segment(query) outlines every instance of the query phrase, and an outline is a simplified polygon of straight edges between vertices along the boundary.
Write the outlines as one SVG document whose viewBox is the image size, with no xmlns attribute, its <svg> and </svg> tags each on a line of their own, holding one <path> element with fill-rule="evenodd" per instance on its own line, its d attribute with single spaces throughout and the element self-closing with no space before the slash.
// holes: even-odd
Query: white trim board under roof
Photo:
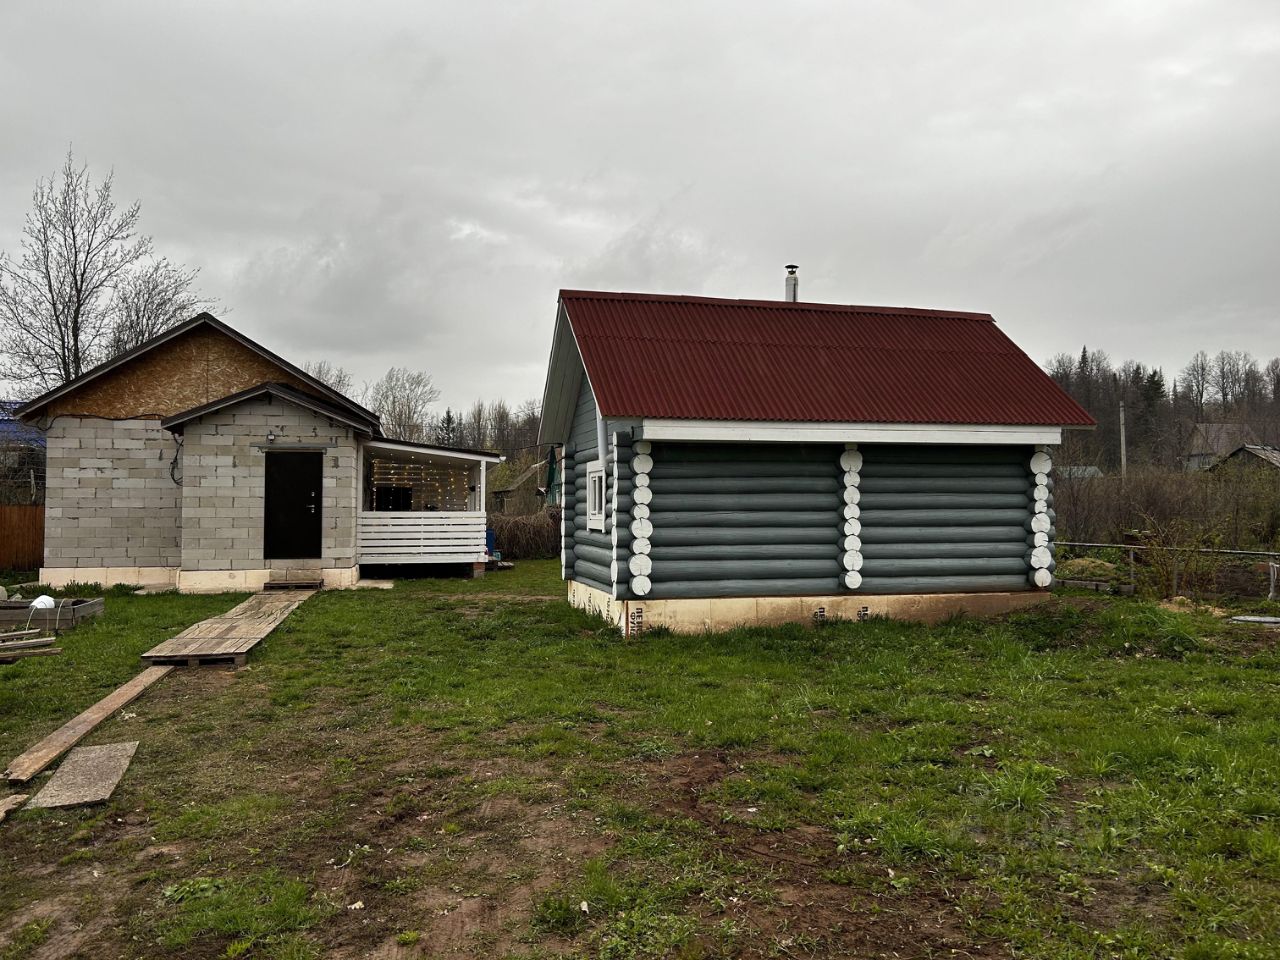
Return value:
<svg viewBox="0 0 1280 960">
<path fill-rule="evenodd" d="M 1041 426 L 886 423 L 874 424 L 813 422 L 684 420 L 680 419 L 643 419 L 637 435 L 648 440 L 687 441 L 762 442 L 965 444 L 1040 444 L 1057 445 L 1061 443 L 1062 428 Z"/>
</svg>

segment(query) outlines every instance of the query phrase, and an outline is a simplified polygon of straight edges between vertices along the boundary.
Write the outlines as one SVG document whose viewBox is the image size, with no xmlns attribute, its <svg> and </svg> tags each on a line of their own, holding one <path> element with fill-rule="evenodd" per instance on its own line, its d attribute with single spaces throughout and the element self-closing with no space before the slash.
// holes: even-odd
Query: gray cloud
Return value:
<svg viewBox="0 0 1280 960">
<path fill-rule="evenodd" d="M 431 371 L 455 407 L 478 397 L 539 395 L 557 289 L 574 286 L 775 298 L 785 261 L 800 262 L 806 299 L 988 310 L 1037 358 L 1088 343 L 1175 369 L 1197 348 L 1274 353 L 1280 246 L 1280 9 L 1270 2 L 1147 2 L 1062 4 L 714 3 L 288 4 L 128 3 L 74 7 L 20 1 L 6 6 L 0 49 L 4 158 L 0 166 L 0 247 L 13 248 L 35 178 L 54 170 L 68 142 L 99 171 L 115 166 L 119 198 L 143 200 L 144 225 L 164 253 L 202 268 L 203 288 L 224 302 L 231 322 L 296 360 L 325 356 L 370 379 L 393 363 Z"/>
</svg>

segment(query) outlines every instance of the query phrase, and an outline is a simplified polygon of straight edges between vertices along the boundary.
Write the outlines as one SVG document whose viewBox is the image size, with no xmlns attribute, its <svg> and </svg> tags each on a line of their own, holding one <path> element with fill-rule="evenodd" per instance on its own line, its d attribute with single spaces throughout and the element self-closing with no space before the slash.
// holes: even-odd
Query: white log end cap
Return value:
<svg viewBox="0 0 1280 960">
<path fill-rule="evenodd" d="M 860 490 L 856 487 L 845 487 L 843 491 L 843 498 L 845 503 L 849 505 L 856 504 L 860 501 Z"/>
<path fill-rule="evenodd" d="M 858 472 L 863 464 L 863 455 L 854 447 L 844 451 L 840 456 L 839 463 L 844 470 Z"/>
<path fill-rule="evenodd" d="M 644 440 L 640 440 L 635 442 L 632 446 L 633 453 L 638 455 L 643 454 L 651 454 L 652 450 L 652 445 L 650 441 Z"/>
<path fill-rule="evenodd" d="M 631 509 L 631 515 L 633 519 L 645 519 L 649 517 L 650 513 L 650 507 L 644 504 L 635 504 Z"/>
<path fill-rule="evenodd" d="M 1049 545 L 1049 534 L 1046 532 L 1036 532 L 1032 534 L 1032 543 L 1033 547 L 1043 547 Z"/>
<path fill-rule="evenodd" d="M 631 466 L 633 473 L 640 474 L 647 474 L 651 472 L 654 465 L 652 457 L 647 454 L 641 453 L 633 457 L 631 461 Z"/>
<path fill-rule="evenodd" d="M 647 486 L 637 486 L 634 490 L 632 495 L 634 503 L 642 505 L 647 505 L 651 502 L 653 494 L 651 488 Z"/>
<path fill-rule="evenodd" d="M 637 555 L 648 555 L 651 551 L 651 541 L 646 538 L 638 538 L 633 540 L 630 546 L 632 554 Z"/>
<path fill-rule="evenodd" d="M 845 520 L 857 518 L 860 516 L 860 508 L 858 504 L 845 504 L 843 507 L 842 514 Z"/>
<path fill-rule="evenodd" d="M 1039 588 L 1046 589 L 1052 586 L 1054 579 L 1052 572 L 1047 569 L 1036 569 L 1031 577 L 1033 584 Z"/>
<path fill-rule="evenodd" d="M 1049 477 L 1047 473 L 1043 472 L 1037 472 L 1034 476 L 1034 480 L 1037 485 L 1047 485 Z"/>
<path fill-rule="evenodd" d="M 1036 499 L 1033 503 L 1033 512 L 1037 514 L 1047 514 L 1048 510 L 1048 501 L 1043 499 Z"/>
<path fill-rule="evenodd" d="M 841 564 L 846 571 L 857 571 L 861 569 L 863 565 L 863 555 L 859 552 L 855 550 L 843 553 L 840 558 Z"/>
<path fill-rule="evenodd" d="M 1047 500 L 1049 495 L 1049 491 L 1046 484 L 1037 483 L 1034 488 L 1032 493 L 1033 499 L 1038 501 L 1043 500 Z"/>
<path fill-rule="evenodd" d="M 650 556 L 643 554 L 633 554 L 628 561 L 628 568 L 633 577 L 648 577 L 652 570 L 652 562 Z"/>
<path fill-rule="evenodd" d="M 1039 533 L 1043 532 L 1047 533 L 1051 526 L 1051 521 L 1047 513 L 1037 513 L 1032 516 L 1030 523 L 1032 532 Z"/>
<path fill-rule="evenodd" d="M 855 536 L 861 533 L 861 528 L 860 520 L 855 518 L 851 518 L 844 521 L 842 531 L 847 536 Z"/>
<path fill-rule="evenodd" d="M 646 473 L 633 475 L 632 482 L 635 487 L 650 487 L 650 476 Z"/>
<path fill-rule="evenodd" d="M 646 539 L 650 537 L 653 531 L 653 526 L 651 522 L 648 518 L 639 518 L 632 521 L 630 528 L 633 538 L 640 539 Z"/>
<path fill-rule="evenodd" d="M 1052 554 L 1047 546 L 1037 546 L 1031 551 L 1030 562 L 1031 566 L 1036 569 L 1047 569 L 1053 558 Z"/>
<path fill-rule="evenodd" d="M 648 595 L 651 589 L 651 582 L 648 576 L 634 576 L 630 581 L 630 587 L 632 592 L 638 597 L 643 597 Z"/>
<path fill-rule="evenodd" d="M 850 535 L 843 538 L 842 543 L 842 548 L 846 551 L 860 551 L 862 543 L 859 537 L 855 535 Z"/>
<path fill-rule="evenodd" d="M 862 585 L 862 577 L 860 573 L 856 571 L 850 571 L 844 574 L 843 581 L 847 589 L 856 590 Z"/>
<path fill-rule="evenodd" d="M 1046 453 L 1042 451 L 1038 451 L 1031 457 L 1030 464 L 1030 468 L 1033 473 L 1041 473 L 1048 474 L 1052 468 L 1052 461 L 1050 456 Z"/>
<path fill-rule="evenodd" d="M 619 581 L 619 564 L 617 560 L 615 560 L 610 563 L 610 583 L 615 584 Z"/>
<path fill-rule="evenodd" d="M 844 487 L 858 487 L 860 480 L 860 475 L 858 471 L 848 470 L 843 475 L 842 480 Z"/>
</svg>

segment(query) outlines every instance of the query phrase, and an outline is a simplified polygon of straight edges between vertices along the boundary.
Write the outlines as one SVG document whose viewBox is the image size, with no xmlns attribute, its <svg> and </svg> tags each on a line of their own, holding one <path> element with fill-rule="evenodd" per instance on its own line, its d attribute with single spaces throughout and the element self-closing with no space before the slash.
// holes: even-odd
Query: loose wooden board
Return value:
<svg viewBox="0 0 1280 960">
<path fill-rule="evenodd" d="M 49 636 L 47 637 L 35 637 L 28 639 L 0 642 L 0 657 L 10 652 L 51 646 L 56 642 L 56 638 Z"/>
<path fill-rule="evenodd" d="M 0 799 L 0 823 L 4 822 L 8 815 L 21 806 L 28 798 L 28 794 L 15 794 Z"/>
<path fill-rule="evenodd" d="M 79 741 L 105 719 L 134 700 L 151 685 L 166 676 L 174 668 L 170 666 L 152 666 L 83 712 L 11 762 L 4 775 L 11 783 L 26 783 Z"/>
<path fill-rule="evenodd" d="M 0 664 L 10 664 L 22 659 L 30 657 L 61 655 L 62 647 L 45 647 L 34 649 L 22 649 L 6 652 L 0 646 Z"/>
<path fill-rule="evenodd" d="M 56 808 L 103 802 L 109 798 L 126 771 L 138 746 L 138 741 L 126 742 L 76 748 L 70 752 L 53 776 L 28 804 L 28 808 Z"/>
</svg>

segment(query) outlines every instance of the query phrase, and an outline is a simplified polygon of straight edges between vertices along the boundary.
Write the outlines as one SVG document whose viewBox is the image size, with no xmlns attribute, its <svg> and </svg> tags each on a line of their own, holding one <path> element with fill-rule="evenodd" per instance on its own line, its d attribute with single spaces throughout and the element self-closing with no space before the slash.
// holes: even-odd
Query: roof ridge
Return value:
<svg viewBox="0 0 1280 960">
<path fill-rule="evenodd" d="M 977 320 L 995 323 L 994 317 L 990 313 L 930 308 L 828 303 L 804 301 L 767 300 L 711 297 L 696 295 L 654 294 L 625 292 L 561 289 L 559 293 L 560 300 L 606 300 L 680 304 L 708 304 L 781 310 L 804 310 L 835 313 L 893 315 L 936 318 Z"/>
</svg>

